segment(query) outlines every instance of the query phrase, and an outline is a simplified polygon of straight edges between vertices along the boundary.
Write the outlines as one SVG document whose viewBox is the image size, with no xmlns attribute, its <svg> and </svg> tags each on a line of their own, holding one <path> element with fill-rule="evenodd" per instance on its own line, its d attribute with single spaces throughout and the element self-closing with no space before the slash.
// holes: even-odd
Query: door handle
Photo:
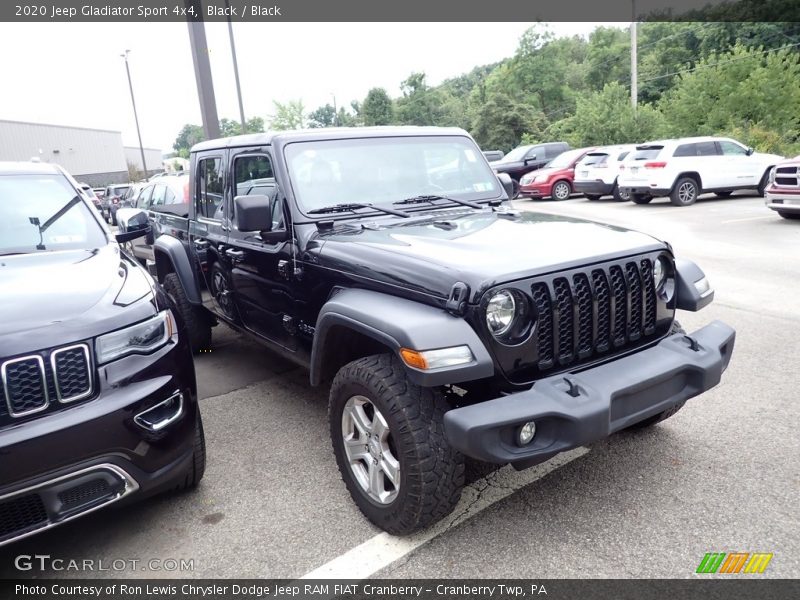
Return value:
<svg viewBox="0 0 800 600">
<path fill-rule="evenodd" d="M 239 260 L 243 259 L 245 253 L 243 250 L 227 249 L 225 253 L 226 255 L 234 260 Z"/>
</svg>

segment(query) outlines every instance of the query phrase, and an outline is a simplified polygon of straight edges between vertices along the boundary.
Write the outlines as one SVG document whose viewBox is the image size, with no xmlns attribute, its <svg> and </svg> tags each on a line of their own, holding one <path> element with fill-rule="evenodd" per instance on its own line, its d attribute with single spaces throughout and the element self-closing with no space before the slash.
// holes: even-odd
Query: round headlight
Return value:
<svg viewBox="0 0 800 600">
<path fill-rule="evenodd" d="M 514 321 L 516 310 L 516 304 L 513 296 L 509 291 L 501 290 L 494 294 L 490 299 L 486 308 L 486 319 L 487 325 L 492 334 L 496 336 L 500 336 L 509 331 Z"/>
<path fill-rule="evenodd" d="M 653 276 L 654 284 L 656 289 L 659 289 L 665 281 L 667 272 L 667 268 L 665 264 L 665 260 L 663 257 L 659 257 L 654 261 Z"/>
</svg>

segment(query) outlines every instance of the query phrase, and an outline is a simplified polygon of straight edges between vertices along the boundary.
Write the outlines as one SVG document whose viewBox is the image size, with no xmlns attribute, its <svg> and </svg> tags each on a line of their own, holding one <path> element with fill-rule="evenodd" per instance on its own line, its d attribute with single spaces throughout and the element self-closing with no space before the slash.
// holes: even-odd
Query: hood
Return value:
<svg viewBox="0 0 800 600">
<path fill-rule="evenodd" d="M 109 244 L 99 249 L 35 253 L 0 257 L 0 314 L 4 315 L 0 323 L 0 355 L 6 356 L 86 339 L 147 317 L 154 312 L 153 280 L 140 267 L 121 255 L 117 244 Z"/>
<path fill-rule="evenodd" d="M 566 172 L 572 171 L 572 168 L 541 168 L 532 172 L 522 177 L 530 176 L 530 181 L 533 181 L 533 179 L 542 176 L 544 180 L 554 175 L 559 174 Z"/>
<path fill-rule="evenodd" d="M 503 172 L 509 170 L 517 169 L 525 166 L 523 161 L 516 161 L 506 162 L 502 161 L 496 161 L 488 163 L 492 169 L 499 172 Z"/>
<path fill-rule="evenodd" d="M 486 289 L 500 283 L 653 250 L 665 248 L 665 244 L 645 234 L 593 222 L 535 212 L 503 213 L 488 210 L 468 211 L 458 210 L 393 222 L 389 225 L 366 228 L 354 224 L 320 236 L 322 243 L 314 260 L 325 266 L 388 285 L 404 287 L 430 295 L 447 297 L 454 282 L 469 284 L 472 294 L 470 301 L 475 302 Z"/>
</svg>

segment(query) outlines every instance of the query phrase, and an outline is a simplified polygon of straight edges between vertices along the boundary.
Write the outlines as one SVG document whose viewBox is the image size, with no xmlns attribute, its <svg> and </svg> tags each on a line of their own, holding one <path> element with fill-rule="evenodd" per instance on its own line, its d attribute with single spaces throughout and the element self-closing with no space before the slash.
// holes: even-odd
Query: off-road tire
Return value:
<svg viewBox="0 0 800 600">
<path fill-rule="evenodd" d="M 195 435 L 193 445 L 192 463 L 177 487 L 178 490 L 188 490 L 196 487 L 204 475 L 206 464 L 206 449 L 203 425 L 199 407 L 196 412 L 195 427 Z"/>
<path fill-rule="evenodd" d="M 189 337 L 189 341 L 193 354 L 209 348 L 211 344 L 211 323 L 209 317 L 199 307 L 195 307 L 189 302 L 179 278 L 176 273 L 169 273 L 164 280 L 163 286 L 167 293 L 173 298 L 176 308 L 182 319 Z"/>
<path fill-rule="evenodd" d="M 652 426 L 669 418 L 675 414 L 684 406 L 685 401 L 671 407 L 664 411 L 632 425 L 627 429 L 641 429 Z M 685 334 L 686 332 L 677 320 L 674 320 L 670 331 L 670 335 L 678 333 Z"/>
<path fill-rule="evenodd" d="M 444 433 L 443 417 L 449 406 L 439 390 L 417 386 L 407 378 L 404 367 L 396 357 L 388 354 L 378 354 L 356 360 L 342 367 L 333 380 L 329 402 L 329 423 L 333 450 L 341 476 L 351 496 L 361 511 L 372 523 L 391 534 L 405 535 L 426 527 L 438 521 L 450 513 L 459 501 L 464 483 L 464 456 L 449 446 Z M 380 504 L 369 497 L 356 480 L 346 456 L 342 431 L 342 416 L 347 400 L 356 395 L 365 396 L 386 419 L 397 450 L 396 454 L 400 465 L 400 485 L 397 495 L 390 504 Z"/>
<path fill-rule="evenodd" d="M 644 205 L 642 204 L 647 204 L 651 202 L 653 198 L 652 196 L 648 196 L 641 194 L 630 194 L 630 198 L 634 203 Z"/>
<path fill-rule="evenodd" d="M 800 213 L 795 213 L 784 211 L 777 211 L 780 217 L 781 217 L 785 219 L 795 220 L 800 219 Z"/>
<path fill-rule="evenodd" d="M 620 191 L 619 187 L 615 181 L 615 183 L 612 191 L 612 195 L 615 201 L 620 202 L 625 202 L 630 200 L 631 198 L 629 194 L 623 195 Z"/>
<path fill-rule="evenodd" d="M 690 177 L 681 177 L 675 184 L 670 194 L 670 200 L 673 205 L 682 207 L 691 205 L 695 203 L 701 191 L 699 185 L 695 179 Z"/>
</svg>

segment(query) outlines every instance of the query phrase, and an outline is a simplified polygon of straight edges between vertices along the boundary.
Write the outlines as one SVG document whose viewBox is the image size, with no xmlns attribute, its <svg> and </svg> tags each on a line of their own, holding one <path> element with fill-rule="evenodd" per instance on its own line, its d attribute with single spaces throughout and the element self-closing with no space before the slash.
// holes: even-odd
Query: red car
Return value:
<svg viewBox="0 0 800 600">
<path fill-rule="evenodd" d="M 556 200 L 564 200 L 569 198 L 572 193 L 575 166 L 587 153 L 596 149 L 592 147 L 572 150 L 564 152 L 548 163 L 543 168 L 525 175 L 520 179 L 520 197 L 539 198 L 552 198 Z"/>
</svg>

